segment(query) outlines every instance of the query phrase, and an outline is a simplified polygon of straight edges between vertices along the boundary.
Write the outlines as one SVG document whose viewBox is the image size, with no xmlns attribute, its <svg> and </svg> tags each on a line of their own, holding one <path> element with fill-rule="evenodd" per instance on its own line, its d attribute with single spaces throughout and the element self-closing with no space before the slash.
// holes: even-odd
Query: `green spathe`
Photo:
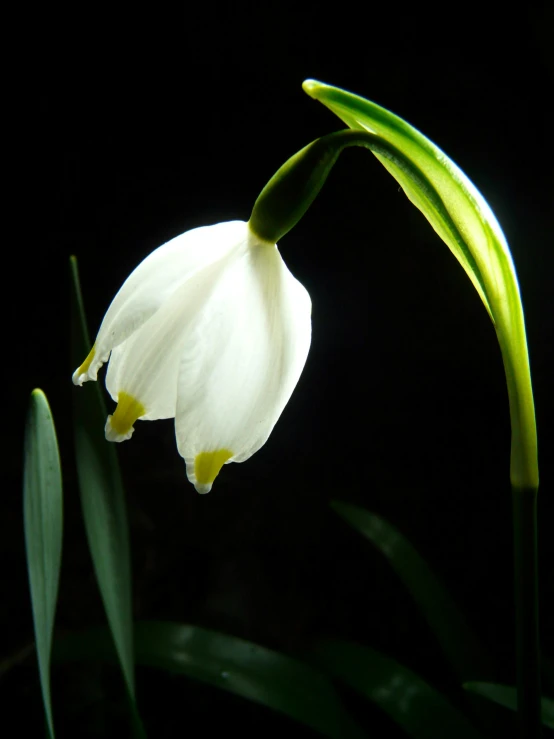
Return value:
<svg viewBox="0 0 554 739">
<path fill-rule="evenodd" d="M 403 155 L 400 163 L 385 153 L 372 149 L 374 154 L 399 183 L 413 204 L 421 211 L 461 264 L 477 290 L 494 324 L 502 354 L 507 380 L 512 428 L 511 477 L 512 486 L 517 489 L 537 489 L 538 482 L 537 440 L 533 397 L 523 311 L 516 273 L 508 246 L 497 220 L 483 197 L 462 171 L 433 143 L 399 116 L 359 96 L 313 80 L 306 80 L 303 87 L 308 94 L 328 107 L 352 129 L 372 134 L 386 150 L 392 147 Z M 418 171 L 431 186 L 432 198 L 415 175 Z"/>
</svg>

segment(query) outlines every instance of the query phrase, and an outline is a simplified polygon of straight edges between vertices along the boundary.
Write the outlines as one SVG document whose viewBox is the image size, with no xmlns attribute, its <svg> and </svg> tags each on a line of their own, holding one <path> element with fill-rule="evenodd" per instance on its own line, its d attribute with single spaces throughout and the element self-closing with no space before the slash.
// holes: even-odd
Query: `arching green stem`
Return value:
<svg viewBox="0 0 554 739">
<path fill-rule="evenodd" d="M 506 372 L 512 427 L 511 481 L 514 489 L 538 488 L 536 426 L 523 314 L 517 281 L 509 253 L 505 254 L 501 248 L 495 249 L 495 260 L 488 253 L 485 258 L 472 249 L 459 215 L 460 207 L 454 209 L 424 170 L 396 146 L 379 135 L 365 131 L 347 129 L 317 139 L 288 160 L 269 181 L 256 201 L 249 223 L 253 232 L 265 241 L 276 243 L 299 221 L 316 197 L 340 154 L 347 147 L 360 146 L 371 150 L 392 172 L 415 204 L 422 210 L 433 226 L 449 246 L 475 286 L 495 326 Z M 493 225 L 481 217 L 481 227 L 490 244 L 494 246 L 499 240 Z"/>
<path fill-rule="evenodd" d="M 317 196 L 342 151 L 349 147 L 363 147 L 384 158 L 399 168 L 426 197 L 440 214 L 451 237 L 457 241 L 479 285 L 479 292 L 484 291 L 480 278 L 479 269 L 461 234 L 444 205 L 438 193 L 424 173 L 405 156 L 398 148 L 369 132 L 346 129 L 317 139 L 292 156 L 269 181 L 256 200 L 249 222 L 250 227 L 257 236 L 270 243 L 276 243 L 298 223 Z"/>
</svg>

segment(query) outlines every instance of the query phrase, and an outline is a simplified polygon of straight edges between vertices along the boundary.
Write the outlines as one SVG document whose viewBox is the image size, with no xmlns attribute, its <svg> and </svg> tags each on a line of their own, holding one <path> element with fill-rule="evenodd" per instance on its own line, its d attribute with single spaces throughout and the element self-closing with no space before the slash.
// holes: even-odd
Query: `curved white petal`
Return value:
<svg viewBox="0 0 554 739">
<path fill-rule="evenodd" d="M 128 405 L 130 397 L 135 404 L 126 415 L 128 422 L 123 430 L 113 428 L 111 416 L 106 426 L 106 435 L 109 440 L 120 441 L 131 437 L 133 424 L 135 419 L 150 420 L 175 417 L 179 364 L 184 348 L 211 295 L 218 290 L 222 277 L 233 263 L 241 260 L 248 247 L 247 231 L 243 223 L 242 241 L 232 243 L 232 249 L 222 258 L 200 269 L 175 291 L 156 313 L 126 340 L 112 351 L 106 378 L 106 386 L 112 398 L 121 405 L 122 400 Z"/>
<path fill-rule="evenodd" d="M 179 452 L 186 461 L 188 478 L 199 492 L 208 492 L 223 462 L 244 461 L 264 444 L 290 397 L 306 361 L 311 337 L 311 303 L 307 290 L 290 274 L 275 245 L 253 243 L 241 259 L 234 261 L 221 277 L 216 291 L 212 292 L 198 320 L 191 326 L 186 344 L 182 347 L 177 396 L 176 433 Z"/>
<path fill-rule="evenodd" d="M 247 233 L 246 224 L 242 221 L 230 221 L 185 232 L 159 247 L 140 263 L 127 279 L 114 298 L 102 322 L 91 354 L 73 375 L 73 382 L 79 385 L 88 380 L 96 380 L 98 370 L 108 358 L 112 350 L 119 346 L 148 322 L 179 288 L 201 270 L 223 258 L 245 239 Z"/>
</svg>

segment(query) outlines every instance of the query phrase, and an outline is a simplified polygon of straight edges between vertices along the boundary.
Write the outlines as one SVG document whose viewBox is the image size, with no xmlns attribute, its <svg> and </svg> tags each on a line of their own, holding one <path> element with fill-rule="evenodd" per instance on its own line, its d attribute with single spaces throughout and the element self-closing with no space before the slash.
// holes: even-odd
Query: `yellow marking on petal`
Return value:
<svg viewBox="0 0 554 739">
<path fill-rule="evenodd" d="M 79 376 L 87 373 L 93 360 L 96 352 L 94 344 L 88 355 L 75 374 Z"/>
<path fill-rule="evenodd" d="M 194 471 L 197 482 L 201 485 L 211 485 L 219 473 L 223 465 L 233 456 L 233 452 L 224 448 L 219 450 L 211 452 L 202 452 L 195 456 Z"/>
<path fill-rule="evenodd" d="M 137 419 L 146 413 L 146 409 L 136 398 L 123 391 L 118 393 L 118 403 L 115 411 L 110 420 L 111 427 L 117 434 L 126 435 L 132 429 L 134 424 Z"/>
</svg>

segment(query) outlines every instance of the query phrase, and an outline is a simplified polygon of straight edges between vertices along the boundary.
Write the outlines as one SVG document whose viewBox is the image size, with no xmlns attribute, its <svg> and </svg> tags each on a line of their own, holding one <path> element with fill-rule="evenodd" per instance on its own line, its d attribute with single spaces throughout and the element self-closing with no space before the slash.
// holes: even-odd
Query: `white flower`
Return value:
<svg viewBox="0 0 554 739">
<path fill-rule="evenodd" d="M 257 238 L 246 222 L 232 221 L 188 231 L 155 250 L 128 277 L 108 309 L 90 354 L 72 376 L 77 386 L 88 380 L 96 380 L 99 368 L 110 358 L 105 385 L 118 407 L 106 422 L 106 439 L 119 442 L 131 437 L 135 421 L 174 417 L 178 451 L 185 459 L 188 477 L 198 492 L 207 493 L 224 463 L 245 461 L 264 444 L 289 399 L 303 369 L 309 349 L 311 332 L 311 303 L 306 289 L 290 274 L 275 245 Z"/>
</svg>

